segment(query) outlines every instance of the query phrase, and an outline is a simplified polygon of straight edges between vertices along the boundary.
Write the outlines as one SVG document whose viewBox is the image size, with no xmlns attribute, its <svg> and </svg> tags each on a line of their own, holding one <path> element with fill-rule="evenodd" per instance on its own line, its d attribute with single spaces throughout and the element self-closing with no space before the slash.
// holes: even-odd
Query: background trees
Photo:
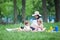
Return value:
<svg viewBox="0 0 60 40">
<path fill-rule="evenodd" d="M 2 18 L 5 17 L 7 18 L 7 22 L 8 22 L 8 18 L 11 17 L 15 24 L 19 19 L 20 22 L 25 20 L 26 19 L 30 19 L 31 15 L 35 12 L 34 11 L 38 10 L 43 17 L 44 21 L 46 22 L 48 17 L 51 16 L 56 16 L 56 20 L 57 22 L 60 21 L 60 0 L 0 0 L 0 24 L 2 22 Z M 14 19 L 13 20 L 13 18 L 14 18 Z"/>
</svg>

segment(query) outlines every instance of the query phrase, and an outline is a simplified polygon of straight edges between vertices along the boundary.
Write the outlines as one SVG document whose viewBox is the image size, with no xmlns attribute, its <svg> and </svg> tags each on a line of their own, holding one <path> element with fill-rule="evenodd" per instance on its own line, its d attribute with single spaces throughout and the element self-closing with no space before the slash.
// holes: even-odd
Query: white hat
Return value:
<svg viewBox="0 0 60 40">
<path fill-rule="evenodd" d="M 41 16 L 43 16 L 39 14 L 39 11 L 35 11 L 35 12 L 32 16 L 38 15 Z"/>
</svg>

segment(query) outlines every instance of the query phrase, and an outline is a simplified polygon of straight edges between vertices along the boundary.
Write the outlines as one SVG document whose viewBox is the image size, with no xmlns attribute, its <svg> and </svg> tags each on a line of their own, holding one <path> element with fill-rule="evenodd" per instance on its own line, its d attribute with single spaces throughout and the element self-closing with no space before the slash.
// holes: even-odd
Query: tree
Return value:
<svg viewBox="0 0 60 40">
<path fill-rule="evenodd" d="M 0 9 L 0 23 L 2 23 L 2 19 L 1 12 L 1 7 Z"/>
<path fill-rule="evenodd" d="M 60 0 L 54 0 L 55 4 L 55 5 L 56 15 L 55 13 L 56 17 L 56 22 L 60 21 Z"/>
<path fill-rule="evenodd" d="M 14 23 L 17 23 L 17 4 L 16 6 L 17 1 L 15 0 L 13 0 L 14 6 Z"/>
<path fill-rule="evenodd" d="M 55 16 L 55 7 L 54 0 L 47 0 L 47 4 L 48 14 L 50 16 Z"/>
<path fill-rule="evenodd" d="M 3 0 L 4 1 L 0 0 L 0 23 L 2 23 L 2 19 L 3 15 L 1 12 L 2 11 L 1 4 L 5 1 Z"/>
<path fill-rule="evenodd" d="M 46 0 L 42 0 L 42 4 L 43 10 L 43 19 L 46 23 L 47 21 L 47 9 L 46 4 Z"/>
<path fill-rule="evenodd" d="M 13 0 L 14 6 L 14 23 L 17 23 L 17 4 L 16 6 L 17 1 L 15 0 Z"/>
<path fill-rule="evenodd" d="M 22 0 L 22 20 L 24 23 L 25 19 L 25 8 L 26 0 Z"/>
</svg>

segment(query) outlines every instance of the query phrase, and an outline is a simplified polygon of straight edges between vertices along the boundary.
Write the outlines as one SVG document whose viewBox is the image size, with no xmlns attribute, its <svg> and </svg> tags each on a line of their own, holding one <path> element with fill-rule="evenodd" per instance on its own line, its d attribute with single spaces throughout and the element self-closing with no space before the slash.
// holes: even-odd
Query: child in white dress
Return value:
<svg viewBox="0 0 60 40">
<path fill-rule="evenodd" d="M 25 27 L 24 25 L 24 31 L 31 31 L 32 29 L 30 27 L 30 23 L 27 21 L 25 21 L 24 23 Z"/>
</svg>

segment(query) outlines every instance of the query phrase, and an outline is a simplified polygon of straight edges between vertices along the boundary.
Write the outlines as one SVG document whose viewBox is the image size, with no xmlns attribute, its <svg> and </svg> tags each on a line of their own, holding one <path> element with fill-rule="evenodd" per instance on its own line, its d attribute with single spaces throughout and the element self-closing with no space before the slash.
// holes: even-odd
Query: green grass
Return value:
<svg viewBox="0 0 60 40">
<path fill-rule="evenodd" d="M 16 28 L 20 26 L 20 24 L 8 24 L 6 25 L 0 25 L 0 40 L 60 40 L 60 32 L 22 32 L 14 31 L 10 32 L 6 31 L 6 28 Z M 55 27 L 57 24 L 59 27 L 59 31 L 60 29 L 60 23 L 53 23 L 55 24 L 48 23 L 44 23 L 44 25 L 48 30 L 50 26 Z"/>
</svg>

